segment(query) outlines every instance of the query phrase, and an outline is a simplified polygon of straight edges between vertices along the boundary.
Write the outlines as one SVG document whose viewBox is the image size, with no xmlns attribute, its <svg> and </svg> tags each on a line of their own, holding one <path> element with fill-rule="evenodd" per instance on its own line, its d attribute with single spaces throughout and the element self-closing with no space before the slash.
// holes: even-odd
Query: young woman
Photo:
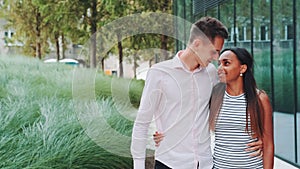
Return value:
<svg viewBox="0 0 300 169">
<path fill-rule="evenodd" d="M 222 85 L 222 83 L 215 87 L 211 100 L 210 128 L 215 133 L 214 162 L 214 168 L 256 168 L 273 169 L 274 157 L 273 124 L 272 126 L 272 108 L 267 94 L 263 91 L 258 89 L 253 74 L 253 58 L 245 48 L 230 48 L 222 51 L 219 60 L 218 74 L 221 82 L 225 83 L 227 85 Z M 252 152 L 243 151 L 247 148 L 246 143 L 254 142 L 259 138 L 263 140 L 263 159 L 256 156 L 249 156 Z M 222 93 L 222 88 L 226 90 Z"/>
<path fill-rule="evenodd" d="M 268 169 L 273 169 L 274 159 L 274 145 L 273 136 L 272 113 L 271 105 L 267 94 L 263 91 L 258 89 L 253 74 L 253 58 L 245 48 L 229 48 L 224 50 L 223 50 L 219 58 L 219 64 L 218 73 L 221 83 L 215 86 L 212 94 L 210 108 L 210 128 L 215 134 L 213 159 L 214 169 L 234 168 L 253 169 L 261 168 Z M 263 140 L 262 157 L 252 155 L 255 150 L 250 151 L 246 151 L 249 144 L 257 141 L 257 139 Z M 163 135 L 159 133 L 155 133 L 154 139 L 158 147 L 160 141 L 163 140 Z"/>
</svg>

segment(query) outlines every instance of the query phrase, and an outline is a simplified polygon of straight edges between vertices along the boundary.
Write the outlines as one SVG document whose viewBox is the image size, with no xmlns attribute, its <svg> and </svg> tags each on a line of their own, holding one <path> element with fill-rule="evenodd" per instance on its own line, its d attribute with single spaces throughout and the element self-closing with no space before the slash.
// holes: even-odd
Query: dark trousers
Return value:
<svg viewBox="0 0 300 169">
<path fill-rule="evenodd" d="M 154 169 L 172 169 L 159 161 L 155 160 L 155 165 Z"/>
</svg>

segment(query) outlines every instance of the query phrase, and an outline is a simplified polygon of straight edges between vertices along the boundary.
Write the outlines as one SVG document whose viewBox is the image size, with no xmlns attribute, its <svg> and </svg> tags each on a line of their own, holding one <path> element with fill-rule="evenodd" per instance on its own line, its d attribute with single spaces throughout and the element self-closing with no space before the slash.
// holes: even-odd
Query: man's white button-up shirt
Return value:
<svg viewBox="0 0 300 169">
<path fill-rule="evenodd" d="M 145 154 L 148 137 L 148 128 L 152 120 L 155 120 L 157 131 L 164 133 L 164 139 L 156 149 L 155 154 L 155 159 L 174 169 L 196 169 L 199 162 L 199 169 L 212 169 L 212 158 L 210 144 L 210 137 L 208 121 L 209 113 L 209 107 L 208 105 L 213 87 L 217 82 L 216 68 L 211 63 L 205 68 L 198 68 L 192 72 L 187 70 L 177 54 L 172 60 L 161 62 L 152 66 L 148 72 L 138 113 L 135 122 L 132 135 L 131 152 L 134 159 L 134 169 L 145 169 Z"/>
</svg>

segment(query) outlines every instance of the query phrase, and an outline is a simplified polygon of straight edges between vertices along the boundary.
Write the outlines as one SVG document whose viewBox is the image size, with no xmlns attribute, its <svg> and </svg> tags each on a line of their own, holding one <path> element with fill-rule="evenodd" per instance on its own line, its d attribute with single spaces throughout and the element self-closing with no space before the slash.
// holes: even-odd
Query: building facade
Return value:
<svg viewBox="0 0 300 169">
<path fill-rule="evenodd" d="M 21 52 L 20 47 L 24 44 L 17 42 L 16 43 L 13 39 L 15 33 L 14 29 L 8 28 L 6 26 L 7 22 L 5 19 L 1 19 L 0 17 L 0 55 L 12 54 L 16 54 Z"/>
<path fill-rule="evenodd" d="M 203 16 L 212 16 L 217 18 L 223 22 L 227 27 L 230 35 L 228 39 L 225 43 L 225 47 L 237 46 L 246 48 L 251 52 L 255 60 L 254 74 L 258 84 L 258 87 L 266 91 L 271 99 L 274 113 L 273 117 L 275 145 L 275 153 L 276 157 L 298 167 L 300 166 L 300 92 L 300 14 L 300 1 L 296 0 L 287 1 L 283 0 L 245 0 L 241 1 L 233 0 L 179 0 L 174 2 L 174 14 L 192 23 Z M 187 40 L 188 36 L 189 26 L 181 23 L 175 22 L 175 26 L 177 29 L 177 36 L 184 36 L 183 39 Z M 178 40 L 175 45 L 178 50 L 184 48 L 186 43 Z"/>
</svg>

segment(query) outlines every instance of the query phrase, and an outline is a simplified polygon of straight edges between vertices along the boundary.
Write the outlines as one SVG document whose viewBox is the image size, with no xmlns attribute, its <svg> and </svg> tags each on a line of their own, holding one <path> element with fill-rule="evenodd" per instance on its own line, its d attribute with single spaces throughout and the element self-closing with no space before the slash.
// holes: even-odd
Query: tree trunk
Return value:
<svg viewBox="0 0 300 169">
<path fill-rule="evenodd" d="M 64 33 L 61 34 L 62 40 L 62 59 L 65 59 L 65 47 L 66 49 L 65 40 Z"/>
<path fill-rule="evenodd" d="M 118 45 L 119 59 L 119 77 L 123 77 L 123 65 L 122 62 L 123 64 L 123 59 L 122 44 L 122 35 L 118 33 L 117 32 Z"/>
<path fill-rule="evenodd" d="M 105 58 L 103 56 L 101 59 L 101 64 L 102 70 L 104 73 L 104 62 Z"/>
<path fill-rule="evenodd" d="M 91 3 L 91 30 L 90 28 L 91 32 L 91 60 L 90 58 L 91 64 L 89 65 L 93 68 L 96 68 L 97 64 L 96 57 L 96 49 L 97 43 L 96 38 L 97 38 L 96 34 L 97 28 L 97 0 L 93 0 Z"/>
<path fill-rule="evenodd" d="M 167 48 L 168 36 L 167 37 L 165 32 L 162 36 L 161 34 L 161 47 L 162 51 L 161 56 L 162 60 L 167 60 L 168 58 Z M 161 11 L 164 11 L 162 12 L 167 13 L 169 1 L 168 0 L 164 0 L 161 5 Z M 166 32 L 164 31 L 168 29 L 163 27 L 163 30 L 161 31 Z"/>
<path fill-rule="evenodd" d="M 134 78 L 138 77 L 137 76 L 137 74 L 136 70 L 138 66 L 137 61 L 137 52 L 134 52 L 134 55 L 133 60 L 134 58 L 133 66 Z"/>
<path fill-rule="evenodd" d="M 36 56 L 41 60 L 42 59 L 41 56 L 42 55 L 41 52 L 41 43 L 37 41 L 36 44 L 36 50 L 37 48 L 36 52 Z"/>
<path fill-rule="evenodd" d="M 161 55 L 162 53 L 162 57 L 163 59 L 161 60 L 167 60 L 168 59 L 167 46 L 168 37 L 165 35 L 161 35 L 161 47 L 162 51 Z"/>
<path fill-rule="evenodd" d="M 36 15 L 36 31 L 35 29 L 36 35 L 36 58 L 37 56 L 40 60 L 42 55 L 41 52 L 41 32 L 40 28 L 41 20 L 41 14 L 38 10 L 37 12 Z"/>
<path fill-rule="evenodd" d="M 98 54 L 98 58 L 96 58 L 100 61 L 101 67 L 101 69 L 104 73 L 104 65 L 105 57 L 103 53 L 104 48 L 103 43 L 99 43 L 97 46 L 97 48 L 98 48 L 100 52 Z M 100 39 L 99 41 L 101 41 Z"/>
<path fill-rule="evenodd" d="M 97 44 L 95 32 L 94 35 L 92 35 L 91 40 L 91 46 L 90 61 L 90 67 L 92 68 L 96 68 L 97 64 L 96 63 L 96 42 Z"/>
<path fill-rule="evenodd" d="M 59 39 L 59 35 L 56 31 L 55 35 L 55 39 L 56 49 L 56 53 L 57 61 L 61 60 L 60 59 L 60 50 Z"/>
</svg>

